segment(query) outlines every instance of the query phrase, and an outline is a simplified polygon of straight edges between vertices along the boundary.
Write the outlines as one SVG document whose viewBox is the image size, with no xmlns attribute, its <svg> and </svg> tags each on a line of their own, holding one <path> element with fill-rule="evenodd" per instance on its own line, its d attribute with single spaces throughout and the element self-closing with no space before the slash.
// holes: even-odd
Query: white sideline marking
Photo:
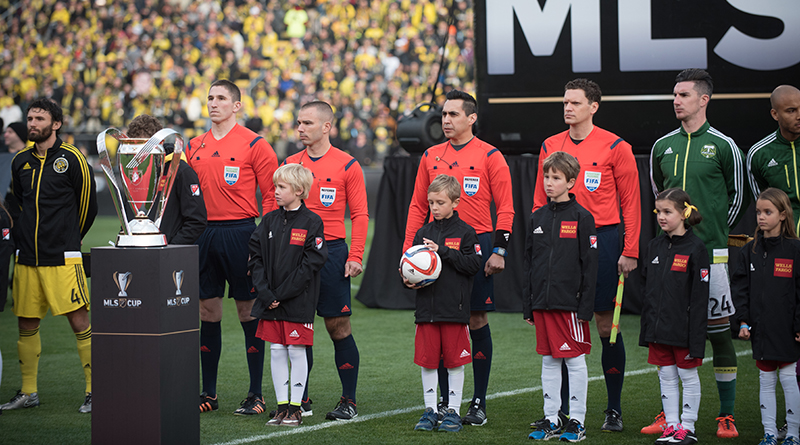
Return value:
<svg viewBox="0 0 800 445">
<path fill-rule="evenodd" d="M 315 431 L 333 427 L 372 420 L 411 412 L 424 410 L 424 405 L 420 405 L 411 407 L 386 411 L 378 413 L 364 415 L 360 415 L 354 419 L 343 421 L 329 421 L 314 425 L 291 428 L 274 427 L 281 430 L 273 433 L 249 437 L 221 443 L 213 444 L 216 445 L 239 445 L 274 438 Z M 487 396 L 488 400 L 533 392 L 541 390 L 541 386 L 523 388 L 515 390 L 496 393 Z M 656 372 L 656 366 L 651 366 L 647 368 L 626 372 L 625 377 L 634 376 Z M 752 354 L 752 350 L 744 350 L 736 353 L 737 357 Z M 587 381 L 591 382 L 604 379 L 603 375 L 590 377 Z M 712 358 L 703 358 L 703 363 L 711 362 Z M 464 403 L 469 403 L 471 400 L 465 400 Z"/>
</svg>

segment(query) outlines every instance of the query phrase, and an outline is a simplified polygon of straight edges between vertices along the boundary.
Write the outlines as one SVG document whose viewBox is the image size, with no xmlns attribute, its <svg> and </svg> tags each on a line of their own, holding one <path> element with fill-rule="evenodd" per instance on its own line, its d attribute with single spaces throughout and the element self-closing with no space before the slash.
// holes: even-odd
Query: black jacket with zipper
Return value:
<svg viewBox="0 0 800 445">
<path fill-rule="evenodd" d="M 303 204 L 297 211 L 286 211 L 282 207 L 265 215 L 249 240 L 250 259 L 248 264 L 253 284 L 258 294 L 250 315 L 260 319 L 286 321 L 300 323 L 313 323 L 319 295 L 320 283 L 320 271 L 328 256 L 327 244 L 324 240 L 322 219 Z M 270 304 L 276 300 L 280 303 L 275 309 L 269 309 Z"/>
<path fill-rule="evenodd" d="M 683 236 L 670 236 L 663 234 L 650 241 L 644 261 L 640 262 L 640 269 L 643 276 L 645 289 L 641 317 L 639 346 L 648 346 L 650 342 L 689 349 L 691 358 L 703 358 L 706 340 L 709 292 L 709 276 L 710 270 L 707 248 L 690 227 Z"/>
<path fill-rule="evenodd" d="M 527 230 L 524 260 L 525 284 L 523 291 L 523 318 L 532 319 L 532 310 L 560 310 L 574 312 L 580 320 L 591 320 L 593 316 L 598 260 L 597 241 L 595 223 L 591 213 L 577 203 L 573 194 L 569 194 L 569 202 L 550 202 L 530 215 Z"/>
<path fill-rule="evenodd" d="M 442 261 L 442 268 L 438 279 L 433 283 L 416 291 L 416 300 L 415 323 L 440 322 L 469 323 L 473 277 L 482 267 L 481 253 L 476 252 L 475 246 L 479 244 L 475 230 L 460 218 L 455 210 L 453 216 L 447 219 L 435 220 L 425 225 L 418 230 L 414 238 L 413 245 L 423 245 L 423 237 L 431 240 L 438 245 L 438 254 Z"/>
<path fill-rule="evenodd" d="M 757 360 L 772 360 L 790 363 L 800 359 L 800 344 L 794 340 L 795 334 L 800 332 L 800 271 L 796 266 L 800 266 L 800 240 L 781 237 L 765 238 L 760 232 L 753 252 L 753 240 L 745 245 L 740 252 L 739 262 L 731 281 L 731 289 L 736 313 L 732 318 L 731 329 L 738 333 L 741 322 L 746 322 L 750 327 L 753 358 Z"/>
</svg>

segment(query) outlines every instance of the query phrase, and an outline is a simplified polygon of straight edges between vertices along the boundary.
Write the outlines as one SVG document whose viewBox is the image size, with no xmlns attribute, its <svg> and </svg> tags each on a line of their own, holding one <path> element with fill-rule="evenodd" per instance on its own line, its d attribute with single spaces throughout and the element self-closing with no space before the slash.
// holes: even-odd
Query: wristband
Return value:
<svg viewBox="0 0 800 445">
<path fill-rule="evenodd" d="M 501 247 L 495 247 L 492 251 L 492 253 L 497 254 L 503 257 L 506 257 L 508 253 L 506 249 Z"/>
<path fill-rule="evenodd" d="M 740 331 L 741 329 L 745 329 L 750 330 L 751 329 L 749 325 L 745 324 L 741 325 L 740 326 Z"/>
<path fill-rule="evenodd" d="M 501 229 L 495 231 L 493 242 L 493 247 L 498 248 L 502 248 L 506 249 L 508 248 L 511 232 Z"/>
</svg>

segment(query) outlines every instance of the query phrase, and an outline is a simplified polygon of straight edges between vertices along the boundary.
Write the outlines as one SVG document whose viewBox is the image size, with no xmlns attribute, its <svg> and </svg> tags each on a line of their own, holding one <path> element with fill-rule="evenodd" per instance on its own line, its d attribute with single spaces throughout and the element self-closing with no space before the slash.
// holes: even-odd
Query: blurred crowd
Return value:
<svg viewBox="0 0 800 445">
<path fill-rule="evenodd" d="M 110 126 L 122 128 L 135 116 L 147 112 L 190 138 L 210 127 L 204 101 L 211 81 L 225 77 L 237 83 L 243 91 L 241 122 L 263 135 L 273 146 L 281 159 L 300 149 L 295 132 L 296 113 L 302 103 L 317 98 L 333 104 L 337 119 L 331 137 L 334 145 L 348 151 L 366 166 L 400 150 L 394 136 L 398 118 L 431 99 L 430 89 L 439 75 L 442 52 L 445 56 L 438 96 L 445 85 L 474 93 L 474 50 L 471 0 L 453 0 L 453 26 L 448 26 L 451 4 L 442 0 L 128 0 L 0 0 L 0 55 L 0 116 L 6 124 L 22 119 L 22 113 L 35 97 L 48 96 L 62 105 L 65 117 L 62 135 L 95 134 Z"/>
</svg>

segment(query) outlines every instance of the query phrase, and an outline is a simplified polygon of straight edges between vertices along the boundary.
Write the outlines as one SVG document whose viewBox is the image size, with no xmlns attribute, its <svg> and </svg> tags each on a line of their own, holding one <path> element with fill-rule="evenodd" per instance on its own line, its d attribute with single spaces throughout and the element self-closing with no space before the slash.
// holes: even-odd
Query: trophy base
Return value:
<svg viewBox="0 0 800 445">
<path fill-rule="evenodd" d="M 163 247 L 167 245 L 166 235 L 158 233 L 160 234 L 142 234 L 128 235 L 120 234 L 118 235 L 115 243 L 116 247 Z"/>
</svg>

